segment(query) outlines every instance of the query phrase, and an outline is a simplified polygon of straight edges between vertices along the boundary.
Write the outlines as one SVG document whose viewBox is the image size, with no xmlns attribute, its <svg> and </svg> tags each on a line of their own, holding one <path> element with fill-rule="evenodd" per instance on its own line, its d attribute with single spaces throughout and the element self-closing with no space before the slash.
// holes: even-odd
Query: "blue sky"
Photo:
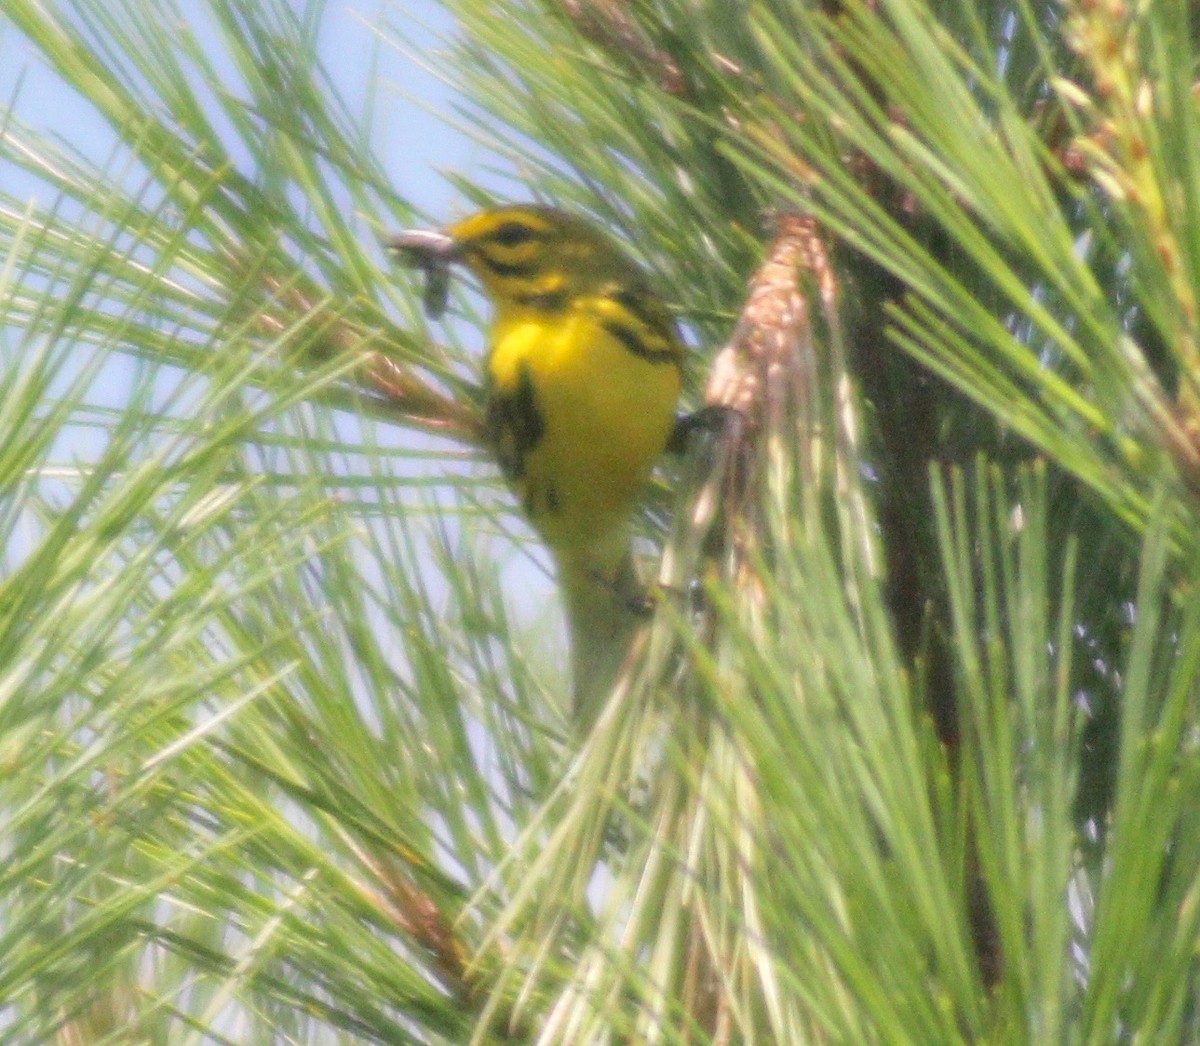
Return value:
<svg viewBox="0 0 1200 1046">
<path fill-rule="evenodd" d="M 440 4 L 426 0 L 328 0 L 319 34 L 319 51 L 327 71 L 351 114 L 370 120 L 369 140 L 396 190 L 437 223 L 464 210 L 443 172 L 469 173 L 480 160 L 480 148 L 437 115 L 454 107 L 454 93 L 429 70 L 457 31 L 453 18 Z M 0 3 L 0 105 L 34 132 L 58 137 L 84 158 L 85 164 L 129 178 L 133 192 L 140 193 L 142 177 L 106 121 L 45 62 L 37 48 L 8 22 Z M 213 26 L 210 4 L 203 0 L 176 0 L 181 17 L 197 36 L 220 77 L 239 95 L 240 78 Z M 25 172 L 0 160 L 0 185 L 18 207 L 33 201 L 44 208 L 55 205 L 58 191 Z M 96 400 L 118 407 L 129 384 L 129 362 L 114 357 L 93 389 Z M 60 456 L 90 458 L 93 448 L 69 442 L 60 446 Z M 164 4 L 145 3 L 146 12 L 158 12 L 166 33 L 170 30 Z M 237 158 L 236 140 L 232 133 L 227 144 Z M 377 234 L 372 227 L 362 224 L 365 237 Z M 304 10 L 299 0 L 290 0 L 293 10 Z M 380 265 L 389 263 L 380 251 Z"/>
<path fill-rule="evenodd" d="M 425 59 L 454 35 L 455 21 L 443 7 L 428 0 L 330 0 L 322 27 L 321 56 L 353 112 L 360 109 L 369 87 L 375 91 L 373 143 L 399 191 L 431 215 L 453 210 L 456 194 L 439 172 L 444 170 L 467 171 L 479 158 L 479 148 L 436 115 L 453 105 L 453 92 L 426 68 Z M 7 22 L 0 8 L 0 103 L 33 129 L 59 134 L 86 157 L 103 164 L 111 153 L 116 136 L 41 60 L 36 49 Z M 192 26 L 203 25 L 207 4 L 200 0 L 178 0 L 179 9 Z M 4 168 L 5 189 L 22 197 L 22 178 L 30 195 L 38 193 L 39 185 L 19 173 Z M 377 66 L 367 61 L 373 50 Z"/>
</svg>

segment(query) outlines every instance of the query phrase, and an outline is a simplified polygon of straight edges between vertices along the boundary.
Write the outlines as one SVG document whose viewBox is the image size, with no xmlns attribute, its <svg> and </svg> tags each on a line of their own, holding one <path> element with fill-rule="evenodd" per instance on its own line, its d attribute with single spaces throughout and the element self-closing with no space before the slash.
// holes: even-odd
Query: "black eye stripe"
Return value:
<svg viewBox="0 0 1200 1046">
<path fill-rule="evenodd" d="M 525 224 L 516 221 L 503 223 L 487 239 L 499 245 L 506 247 L 515 247 L 540 237 L 538 232 Z"/>
</svg>

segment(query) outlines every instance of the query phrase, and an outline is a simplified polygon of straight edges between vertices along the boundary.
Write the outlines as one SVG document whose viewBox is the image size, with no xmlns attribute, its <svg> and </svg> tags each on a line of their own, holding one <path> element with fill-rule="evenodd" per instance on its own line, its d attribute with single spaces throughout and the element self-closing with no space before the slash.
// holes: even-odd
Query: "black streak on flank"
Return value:
<svg viewBox="0 0 1200 1046">
<path fill-rule="evenodd" d="M 619 303 L 628 311 L 637 316 L 646 323 L 651 324 L 651 319 L 647 314 L 647 304 L 645 296 L 633 290 L 626 289 L 618 291 L 612 295 L 613 300 Z"/>
<path fill-rule="evenodd" d="M 612 300 L 620 305 L 639 322 L 648 338 L 650 345 L 632 329 L 615 321 L 611 321 L 614 326 L 605 325 L 611 334 L 623 342 L 630 351 L 652 362 L 672 362 L 678 364 L 680 355 L 675 327 L 669 315 L 656 300 L 643 291 L 636 288 L 625 288 L 612 293 Z M 618 332 L 614 327 L 624 327 L 623 332 Z M 638 342 L 636 348 L 630 340 Z"/>
<path fill-rule="evenodd" d="M 540 441 L 545 431 L 545 422 L 537 407 L 535 390 L 528 369 L 522 368 L 517 384 L 511 392 L 498 395 L 494 389 L 487 410 L 486 423 L 489 437 L 504 474 L 512 481 L 520 480 L 525 474 L 525 457 Z"/>
<path fill-rule="evenodd" d="M 665 341 L 672 342 L 675 338 L 675 328 L 669 316 L 662 307 L 645 293 L 634 289 L 623 289 L 614 294 L 613 299 L 644 324 L 647 329 L 662 337 Z"/>
<path fill-rule="evenodd" d="M 676 354 L 666 349 L 648 347 L 639 336 L 637 332 L 629 326 L 610 319 L 604 319 L 601 324 L 604 330 L 618 340 L 634 355 L 653 363 L 673 363 L 677 362 Z"/>
</svg>

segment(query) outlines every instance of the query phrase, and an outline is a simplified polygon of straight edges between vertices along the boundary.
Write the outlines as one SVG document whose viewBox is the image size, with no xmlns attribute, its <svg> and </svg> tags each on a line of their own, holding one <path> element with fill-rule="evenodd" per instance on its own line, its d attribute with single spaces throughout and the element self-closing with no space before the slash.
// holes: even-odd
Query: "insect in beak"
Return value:
<svg viewBox="0 0 1200 1046">
<path fill-rule="evenodd" d="M 452 237 L 440 232 L 429 230 L 406 230 L 389 237 L 386 246 L 404 263 L 422 270 L 425 278 L 424 309 L 431 318 L 439 318 L 446 310 L 449 281 L 449 266 L 459 259 L 459 247 Z"/>
</svg>

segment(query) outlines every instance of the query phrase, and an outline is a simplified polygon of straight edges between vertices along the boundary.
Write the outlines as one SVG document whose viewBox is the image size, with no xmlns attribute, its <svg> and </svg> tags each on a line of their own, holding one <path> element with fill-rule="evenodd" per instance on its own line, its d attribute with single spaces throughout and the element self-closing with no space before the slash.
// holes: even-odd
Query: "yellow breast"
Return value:
<svg viewBox="0 0 1200 1046">
<path fill-rule="evenodd" d="M 559 555 L 594 557 L 599 568 L 608 570 L 624 552 L 626 523 L 671 432 L 681 381 L 677 359 L 638 356 L 584 300 L 555 313 L 513 307 L 499 311 L 492 332 L 492 348 L 488 363 L 491 392 L 490 419 L 499 457 L 529 516 L 547 544 Z"/>
</svg>

